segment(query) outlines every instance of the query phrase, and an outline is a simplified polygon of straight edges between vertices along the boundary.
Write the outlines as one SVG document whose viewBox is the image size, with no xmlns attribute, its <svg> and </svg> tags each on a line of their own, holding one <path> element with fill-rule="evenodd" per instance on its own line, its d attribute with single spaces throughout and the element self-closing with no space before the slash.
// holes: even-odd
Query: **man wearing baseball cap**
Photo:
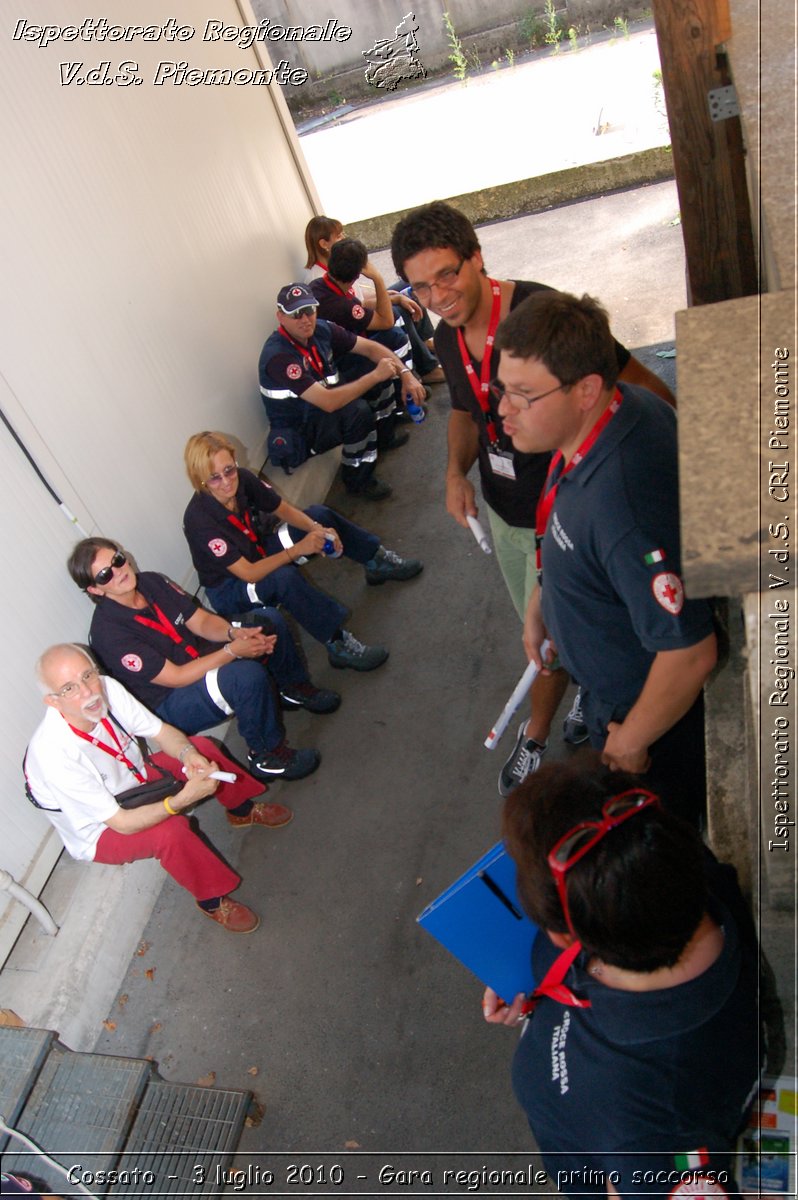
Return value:
<svg viewBox="0 0 798 1200">
<path fill-rule="evenodd" d="M 265 342 L 259 361 L 259 383 L 271 429 L 269 443 L 271 461 L 289 468 L 298 465 L 308 457 L 342 445 L 342 480 L 349 491 L 377 501 L 391 494 L 391 488 L 374 475 L 378 453 L 377 424 L 374 413 L 363 396 L 377 384 L 401 375 L 408 393 L 418 404 L 424 397 L 424 388 L 396 354 L 380 344 L 358 336 L 334 323 L 317 319 L 318 300 L 304 284 L 292 282 L 281 289 L 277 298 L 277 328 Z M 353 352 L 371 361 L 375 366 L 360 378 L 340 384 L 337 369 L 338 360 Z"/>
</svg>

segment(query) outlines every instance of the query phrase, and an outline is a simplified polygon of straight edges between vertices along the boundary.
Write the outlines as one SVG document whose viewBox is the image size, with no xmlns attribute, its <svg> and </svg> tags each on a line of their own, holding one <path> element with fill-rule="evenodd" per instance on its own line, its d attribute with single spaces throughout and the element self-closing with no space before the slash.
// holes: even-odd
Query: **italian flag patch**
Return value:
<svg viewBox="0 0 798 1200">
<path fill-rule="evenodd" d="M 644 556 L 644 562 L 649 565 L 657 564 L 665 560 L 665 552 L 661 549 L 657 549 L 652 551 Z"/>
<path fill-rule="evenodd" d="M 682 1171 L 693 1170 L 697 1170 L 709 1163 L 710 1159 L 708 1151 L 704 1146 L 695 1150 L 674 1157 L 674 1161 L 676 1168 Z"/>
</svg>

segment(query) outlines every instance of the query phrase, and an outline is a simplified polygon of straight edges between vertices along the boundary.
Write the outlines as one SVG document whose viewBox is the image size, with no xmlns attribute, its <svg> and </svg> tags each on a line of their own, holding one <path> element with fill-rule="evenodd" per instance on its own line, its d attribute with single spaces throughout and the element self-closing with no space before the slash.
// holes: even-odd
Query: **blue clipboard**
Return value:
<svg viewBox="0 0 798 1200">
<path fill-rule="evenodd" d="M 503 842 L 499 842 L 426 908 L 416 921 L 480 979 L 509 1004 L 519 992 L 530 994 L 534 988 L 530 951 L 539 928 L 523 913 L 517 897 L 515 864 L 506 851 Z"/>
</svg>

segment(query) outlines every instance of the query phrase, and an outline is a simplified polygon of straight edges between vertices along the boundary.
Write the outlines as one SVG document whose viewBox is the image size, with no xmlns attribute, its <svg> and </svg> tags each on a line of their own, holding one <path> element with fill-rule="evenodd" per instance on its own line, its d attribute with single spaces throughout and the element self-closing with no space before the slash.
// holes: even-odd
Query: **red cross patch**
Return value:
<svg viewBox="0 0 798 1200">
<path fill-rule="evenodd" d="M 302 376 L 302 368 L 297 364 L 292 363 L 287 366 L 286 371 L 287 377 L 292 380 L 297 380 Z"/>
<path fill-rule="evenodd" d="M 359 304 L 354 304 L 351 311 L 353 317 L 358 320 L 362 319 L 365 315 L 365 310 L 363 306 Z"/>
<path fill-rule="evenodd" d="M 728 1192 L 717 1180 L 696 1175 L 690 1180 L 681 1181 L 669 1194 L 670 1197 L 682 1199 L 689 1197 L 709 1198 L 714 1197 L 728 1197 Z"/>
<path fill-rule="evenodd" d="M 295 287 L 291 289 L 289 294 L 294 297 L 302 295 L 302 289 L 299 287 Z"/>
<path fill-rule="evenodd" d="M 211 540 L 208 544 L 211 551 L 216 557 L 221 557 L 225 555 L 227 551 L 227 543 L 222 539 L 216 538 Z"/>
<path fill-rule="evenodd" d="M 678 576 L 670 572 L 665 572 L 655 576 L 651 584 L 654 597 L 660 605 L 673 615 L 677 615 L 681 612 L 684 602 L 684 591 L 682 582 Z"/>
<path fill-rule="evenodd" d="M 121 658 L 122 665 L 128 670 L 134 672 L 138 672 L 142 670 L 143 665 L 142 660 L 138 655 L 132 654 L 126 654 Z"/>
</svg>

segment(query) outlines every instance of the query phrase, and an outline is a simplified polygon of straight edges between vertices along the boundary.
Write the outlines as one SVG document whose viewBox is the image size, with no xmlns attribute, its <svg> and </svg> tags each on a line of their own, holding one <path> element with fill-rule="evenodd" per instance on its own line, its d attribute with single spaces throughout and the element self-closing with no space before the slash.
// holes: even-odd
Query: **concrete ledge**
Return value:
<svg viewBox="0 0 798 1200">
<path fill-rule="evenodd" d="M 54 1030 L 71 1050 L 91 1051 L 111 1008 L 167 876 L 156 860 L 146 860 L 123 866 L 78 862 L 63 853 L 40 897 L 60 928 L 55 938 L 47 937 L 33 918 L 29 919 L 0 975 L 0 1007 L 13 1009 L 27 1025 Z"/>
<path fill-rule="evenodd" d="M 530 214 L 575 201 L 674 178 L 672 155 L 668 146 L 633 152 L 625 156 L 587 164 L 458 196 L 441 197 L 462 211 L 476 225 Z M 347 235 L 363 241 L 369 250 L 377 250 L 389 245 L 394 227 L 409 210 L 402 210 L 356 222 L 347 222 Z"/>
<path fill-rule="evenodd" d="M 272 483 L 281 496 L 297 508 L 303 509 L 312 504 L 324 502 L 339 468 L 341 460 L 341 448 L 337 447 L 320 455 L 313 456 L 289 474 L 279 467 L 275 467 L 268 462 L 259 473 L 261 477 Z"/>
</svg>

